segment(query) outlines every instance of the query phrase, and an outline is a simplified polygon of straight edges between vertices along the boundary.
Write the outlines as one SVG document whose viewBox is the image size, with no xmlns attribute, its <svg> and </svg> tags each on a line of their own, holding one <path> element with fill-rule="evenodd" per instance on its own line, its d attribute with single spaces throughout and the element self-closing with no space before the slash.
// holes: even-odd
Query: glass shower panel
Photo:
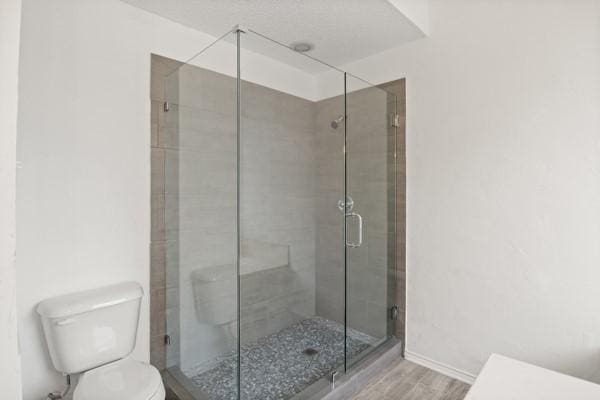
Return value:
<svg viewBox="0 0 600 400">
<path fill-rule="evenodd" d="M 347 295 L 346 299 L 347 321 L 347 365 L 350 366 L 391 336 L 392 330 L 391 310 L 395 287 L 394 243 L 395 233 L 395 121 L 396 100 L 393 94 L 371 85 L 347 73 L 346 80 L 347 123 L 346 128 L 346 191 L 348 206 L 346 210 L 346 273 Z M 369 344 L 357 353 L 349 354 L 354 340 Z"/>
<path fill-rule="evenodd" d="M 331 128 L 332 121 L 344 114 L 343 89 L 343 73 L 250 31 L 241 35 L 242 50 L 241 59 L 240 203 L 240 343 L 241 347 L 240 398 L 246 400 L 287 399 L 344 367 L 344 318 L 343 215 L 337 208 L 337 201 L 343 197 L 344 160 L 343 156 L 344 130 Z M 328 88 L 335 95 L 333 99 L 317 101 L 319 88 L 318 74 L 325 74 Z"/>
<path fill-rule="evenodd" d="M 166 76 L 164 113 L 158 139 L 165 151 L 165 180 L 164 215 L 166 231 L 166 271 L 167 371 L 181 389 L 197 399 L 237 399 L 238 338 L 237 229 L 237 50 L 234 33 L 229 33 L 185 63 L 181 63 Z"/>
</svg>

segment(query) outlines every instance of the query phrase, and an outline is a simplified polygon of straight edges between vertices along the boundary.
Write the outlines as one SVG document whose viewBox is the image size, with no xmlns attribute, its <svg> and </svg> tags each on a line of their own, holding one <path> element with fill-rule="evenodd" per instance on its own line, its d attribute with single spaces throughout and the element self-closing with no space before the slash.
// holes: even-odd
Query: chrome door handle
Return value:
<svg viewBox="0 0 600 400">
<path fill-rule="evenodd" d="M 363 219 L 361 215 L 357 213 L 351 212 L 353 213 L 348 213 L 346 214 L 346 218 L 350 217 L 354 217 L 357 218 L 358 222 L 358 242 L 355 243 L 346 241 L 346 245 L 350 247 L 356 248 L 361 246 L 363 241 Z"/>
</svg>

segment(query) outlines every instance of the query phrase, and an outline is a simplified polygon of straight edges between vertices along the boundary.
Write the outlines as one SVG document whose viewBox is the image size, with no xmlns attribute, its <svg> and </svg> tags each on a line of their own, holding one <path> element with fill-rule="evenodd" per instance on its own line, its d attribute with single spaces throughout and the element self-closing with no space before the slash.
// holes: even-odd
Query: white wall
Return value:
<svg viewBox="0 0 600 400">
<path fill-rule="evenodd" d="M 116 0 L 56 0 L 51 2 L 40 0 L 25 0 L 23 7 L 18 157 L 22 165 L 17 177 L 17 279 L 17 295 L 23 370 L 28 371 L 23 386 L 25 400 L 37 399 L 62 385 L 63 379 L 52 367 L 34 307 L 43 298 L 127 280 L 139 281 L 148 294 L 150 225 L 150 52 L 184 61 L 212 41 L 211 37 L 132 7 Z M 265 59 L 253 54 L 253 69 L 248 68 L 245 77 L 263 83 L 271 75 L 273 87 L 308 97 L 314 96 L 312 83 L 304 81 L 297 70 L 297 78 L 286 82 L 278 71 L 286 66 L 271 63 L 256 66 Z M 147 361 L 149 354 L 148 296 L 143 304 L 135 357 Z"/>
<path fill-rule="evenodd" d="M 406 16 L 406 18 L 410 21 L 426 35 L 429 33 L 429 0 L 388 0 L 390 3 Z"/>
<path fill-rule="evenodd" d="M 497 352 L 585 378 L 600 379 L 600 112 L 600 0 L 522 0 L 514 1 L 436 0 L 430 2 L 430 37 L 343 67 L 376 83 L 407 77 L 407 207 L 408 330 L 407 351 L 475 375 L 491 352 Z"/>
<path fill-rule="evenodd" d="M 19 48 L 19 40 L 21 20 L 21 0 L 9 0 L 0 2 L 0 61 L 0 121 L 0 328 L 0 386 L 4 398 L 17 400 L 21 398 L 20 356 L 18 351 L 17 330 L 15 253 L 15 202 L 17 115 Z"/>
</svg>

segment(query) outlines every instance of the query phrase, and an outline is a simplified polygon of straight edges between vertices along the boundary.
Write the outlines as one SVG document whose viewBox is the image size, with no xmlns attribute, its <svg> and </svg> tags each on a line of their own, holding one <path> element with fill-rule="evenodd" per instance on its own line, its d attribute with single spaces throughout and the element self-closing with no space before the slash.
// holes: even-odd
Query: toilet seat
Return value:
<svg viewBox="0 0 600 400">
<path fill-rule="evenodd" d="M 154 366 L 131 359 L 125 358 L 88 371 L 81 375 L 73 395 L 73 400 L 165 400 L 165 392 L 160 374 Z"/>
</svg>

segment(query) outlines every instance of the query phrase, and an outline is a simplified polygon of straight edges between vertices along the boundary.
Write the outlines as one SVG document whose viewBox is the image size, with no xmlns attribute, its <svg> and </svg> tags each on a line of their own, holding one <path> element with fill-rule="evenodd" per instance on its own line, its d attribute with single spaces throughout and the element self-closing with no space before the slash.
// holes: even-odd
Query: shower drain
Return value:
<svg viewBox="0 0 600 400">
<path fill-rule="evenodd" d="M 307 348 L 303 350 L 302 353 L 306 355 L 311 356 L 318 354 L 318 350 L 313 348 Z"/>
</svg>

